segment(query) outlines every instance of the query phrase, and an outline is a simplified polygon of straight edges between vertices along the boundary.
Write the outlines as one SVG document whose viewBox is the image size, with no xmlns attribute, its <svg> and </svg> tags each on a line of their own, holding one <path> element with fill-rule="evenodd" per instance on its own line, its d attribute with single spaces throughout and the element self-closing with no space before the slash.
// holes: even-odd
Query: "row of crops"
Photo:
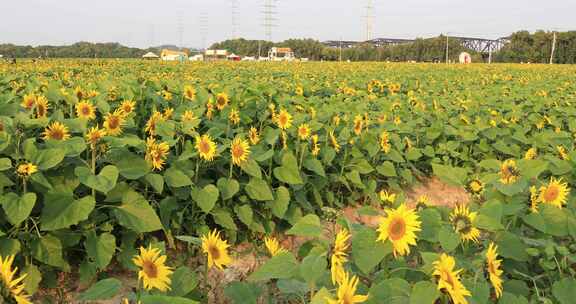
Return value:
<svg viewBox="0 0 576 304">
<path fill-rule="evenodd" d="M 355 63 L 257 64 L 204 63 L 176 65 L 131 61 L 63 60 L 0 65 L 0 294 L 6 303 L 51 303 L 88 302 L 116 297 L 125 303 L 425 303 L 572 303 L 575 296 L 576 221 L 571 190 L 574 183 L 576 123 L 576 68 L 570 66 L 506 65 L 447 66 L 416 64 Z M 404 193 L 430 175 L 467 190 L 472 199 L 452 208 L 429 203 L 424 197 L 414 202 Z M 247 276 L 220 284 L 210 279 L 210 274 L 224 274 L 241 255 L 233 245 L 246 243 L 261 262 Z M 376 228 L 351 221 L 341 214 L 344 207 L 355 206 L 360 214 L 379 218 Z M 298 248 L 287 248 L 282 241 L 287 236 L 301 239 Z M 72 284 L 86 287 L 71 300 L 66 292 Z M 118 276 L 137 280 L 133 286 Z"/>
</svg>

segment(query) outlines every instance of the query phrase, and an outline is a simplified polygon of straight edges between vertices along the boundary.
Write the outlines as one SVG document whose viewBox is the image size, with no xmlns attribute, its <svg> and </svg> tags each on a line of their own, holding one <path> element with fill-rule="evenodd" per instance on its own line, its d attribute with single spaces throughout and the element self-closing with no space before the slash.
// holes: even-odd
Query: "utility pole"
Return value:
<svg viewBox="0 0 576 304">
<path fill-rule="evenodd" d="M 374 12 L 373 14 L 374 8 L 373 1 L 371 0 L 367 0 L 367 4 L 365 8 L 366 10 L 366 16 L 364 16 L 366 20 L 366 24 L 365 41 L 367 41 L 372 40 L 373 36 L 374 18 Z"/>
<path fill-rule="evenodd" d="M 552 48 L 551 51 L 550 62 L 548 63 L 553 64 L 554 62 L 554 56 L 556 47 L 556 43 L 557 37 L 556 31 L 554 31 L 553 34 Z"/>
<path fill-rule="evenodd" d="M 446 35 L 446 64 L 450 63 L 449 62 L 449 37 L 447 33 Z"/>
<path fill-rule="evenodd" d="M 488 64 L 491 64 L 492 62 L 492 47 L 489 47 L 489 51 Z"/>
<path fill-rule="evenodd" d="M 342 59 L 342 37 L 340 37 L 339 46 L 339 60 L 341 63 Z"/>
</svg>

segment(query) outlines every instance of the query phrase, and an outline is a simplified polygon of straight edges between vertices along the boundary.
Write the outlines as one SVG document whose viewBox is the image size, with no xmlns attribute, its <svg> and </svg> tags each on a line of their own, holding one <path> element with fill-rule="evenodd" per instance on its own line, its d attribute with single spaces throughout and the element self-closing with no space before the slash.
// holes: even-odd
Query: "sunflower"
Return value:
<svg viewBox="0 0 576 304">
<path fill-rule="evenodd" d="M 489 276 L 490 281 L 495 289 L 496 298 L 500 298 L 502 296 L 503 288 L 502 284 L 503 282 L 501 276 L 503 272 L 500 268 L 502 261 L 497 259 L 498 257 L 497 249 L 498 251 L 498 246 L 491 242 L 485 255 L 486 259 L 487 269 Z"/>
<path fill-rule="evenodd" d="M 46 117 L 49 107 L 49 102 L 46 97 L 42 96 L 38 96 L 36 99 L 35 105 L 36 115 L 37 118 L 42 118 Z"/>
<path fill-rule="evenodd" d="M 383 131 L 380 135 L 380 138 L 379 142 L 381 150 L 386 154 L 390 152 L 391 148 L 390 140 L 389 139 L 389 135 L 387 131 Z"/>
<path fill-rule="evenodd" d="M 383 203 L 387 204 L 391 204 L 390 205 L 394 203 L 396 199 L 396 194 L 385 190 L 381 190 L 379 193 L 379 197 Z"/>
<path fill-rule="evenodd" d="M 312 139 L 312 145 L 311 154 L 314 156 L 318 156 L 320 152 L 320 145 L 318 144 L 319 138 L 317 134 L 315 134 L 311 137 Z"/>
<path fill-rule="evenodd" d="M 303 96 L 304 91 L 302 87 L 300 86 L 298 86 L 295 90 L 295 94 L 299 96 Z"/>
<path fill-rule="evenodd" d="M 186 99 L 191 101 L 194 100 L 194 99 L 196 95 L 196 91 L 192 86 L 188 85 L 184 87 L 184 96 Z"/>
<path fill-rule="evenodd" d="M 240 138 L 235 138 L 232 142 L 230 147 L 230 151 L 232 159 L 233 164 L 238 166 L 245 162 L 250 154 L 250 147 L 248 142 L 247 141 Z"/>
<path fill-rule="evenodd" d="M 124 114 L 126 116 L 130 114 L 134 111 L 136 104 L 136 102 L 131 100 L 125 100 L 120 104 L 120 108 Z"/>
<path fill-rule="evenodd" d="M 216 96 L 216 108 L 221 111 L 227 106 L 229 102 L 229 98 L 227 94 L 225 93 L 218 93 Z"/>
<path fill-rule="evenodd" d="M 470 292 L 466 288 L 460 281 L 460 274 L 462 269 L 455 271 L 455 259 L 447 254 L 443 253 L 438 260 L 433 263 L 434 267 L 433 275 L 437 277 L 438 281 L 438 290 L 444 290 L 451 297 L 453 304 L 466 304 L 468 303 L 464 296 L 471 296 Z"/>
<path fill-rule="evenodd" d="M 276 122 L 277 124 L 280 129 L 285 130 L 291 127 L 292 123 L 292 116 L 285 110 L 283 109 L 282 108 L 276 118 Z"/>
<path fill-rule="evenodd" d="M 123 113 L 121 109 L 117 109 L 112 113 L 107 113 L 105 117 L 103 125 L 106 130 L 106 134 L 112 136 L 116 136 L 121 134 L 122 132 L 122 127 L 124 124 L 124 117 Z"/>
<path fill-rule="evenodd" d="M 421 208 L 427 207 L 432 205 L 430 198 L 427 195 L 423 194 L 419 196 L 418 197 L 416 201 L 416 205 Z"/>
<path fill-rule="evenodd" d="M 562 160 L 570 160 L 570 158 L 566 151 L 566 149 L 561 145 L 559 145 L 556 147 L 559 155 Z"/>
<path fill-rule="evenodd" d="M 562 179 L 556 179 L 553 177 L 551 177 L 550 181 L 547 185 L 540 188 L 539 195 L 539 202 L 547 204 L 560 208 L 566 203 L 568 194 L 569 194 L 570 190 L 567 183 L 562 181 Z"/>
<path fill-rule="evenodd" d="M 368 295 L 356 295 L 356 291 L 358 282 L 358 278 L 355 276 L 350 277 L 350 275 L 346 272 L 344 272 L 338 286 L 337 295 L 336 299 L 325 298 L 328 304 L 348 304 L 363 303 L 368 299 Z"/>
<path fill-rule="evenodd" d="M 450 220 L 456 232 L 458 232 L 460 236 L 463 241 L 472 241 L 478 244 L 478 238 L 480 235 L 480 230 L 475 227 L 475 219 L 478 213 L 474 212 L 471 212 L 467 206 L 461 205 L 457 205 L 452 211 L 450 215 Z"/>
<path fill-rule="evenodd" d="M 154 170 L 162 170 L 163 167 L 170 148 L 168 143 L 164 142 L 156 143 L 154 138 L 151 137 L 147 139 L 145 160 L 151 165 Z"/>
<path fill-rule="evenodd" d="M 170 107 L 167 107 L 162 114 L 162 117 L 166 120 L 172 119 L 171 118 L 173 114 L 174 110 L 174 109 Z"/>
<path fill-rule="evenodd" d="M 200 136 L 196 136 L 196 144 L 195 146 L 201 158 L 207 161 L 212 161 L 216 155 L 216 151 L 217 147 L 215 142 L 213 141 L 209 135 L 204 135 Z"/>
<path fill-rule="evenodd" d="M 155 288 L 163 292 L 170 290 L 171 281 L 170 277 L 172 273 L 172 268 L 165 265 L 166 259 L 166 255 L 161 255 L 160 249 L 149 246 L 148 249 L 140 246 L 140 254 L 135 256 L 133 259 L 134 264 L 140 268 L 137 279 L 142 281 L 144 289 L 150 290 Z"/>
<path fill-rule="evenodd" d="M 297 130 L 298 136 L 300 139 L 301 140 L 305 140 L 309 138 L 310 136 L 310 129 L 309 125 L 304 123 L 299 125 Z"/>
<path fill-rule="evenodd" d="M 82 90 L 78 85 L 74 90 L 74 94 L 77 98 L 79 100 L 83 99 L 84 95 L 83 91 Z"/>
<path fill-rule="evenodd" d="M 530 189 L 530 211 L 533 213 L 538 213 L 538 204 L 540 203 L 539 198 L 538 191 L 536 187 L 537 186 L 531 186 Z"/>
<path fill-rule="evenodd" d="M 210 269 L 213 265 L 219 268 L 219 269 L 223 269 L 223 266 L 229 265 L 232 261 L 228 253 L 227 248 L 231 245 L 228 245 L 227 241 L 220 239 L 220 233 L 215 230 L 201 237 L 202 243 L 202 250 L 207 256 L 207 265 Z"/>
<path fill-rule="evenodd" d="M 257 145 L 260 140 L 259 132 L 258 131 L 255 127 L 251 127 L 249 131 L 249 139 L 252 145 Z"/>
<path fill-rule="evenodd" d="M 161 112 L 155 111 L 154 111 L 148 120 L 145 127 L 145 132 L 150 136 L 154 136 L 155 134 L 157 122 L 164 121 L 164 118 Z"/>
<path fill-rule="evenodd" d="M 91 120 L 96 118 L 96 113 L 94 105 L 91 103 L 87 101 L 80 101 L 82 102 L 78 102 L 75 106 L 77 116 L 82 119 Z"/>
<path fill-rule="evenodd" d="M 196 120 L 196 118 L 193 112 L 189 110 L 186 110 L 181 116 L 181 121 L 184 122 L 192 122 Z"/>
<path fill-rule="evenodd" d="M 106 135 L 106 131 L 103 129 L 101 129 L 96 126 L 97 127 L 94 127 L 90 128 L 85 136 L 86 139 L 91 145 L 93 147 Z"/>
<path fill-rule="evenodd" d="M 401 118 L 398 116 L 397 115 L 394 119 L 394 124 L 397 126 L 401 124 L 402 122 Z"/>
<path fill-rule="evenodd" d="M 516 163 L 513 159 L 508 159 L 501 164 L 500 171 L 500 182 L 503 184 L 512 184 L 516 182 L 519 177 L 519 172 Z"/>
<path fill-rule="evenodd" d="M 339 115 L 337 114 L 333 116 L 332 119 L 332 123 L 336 126 L 338 126 L 340 123 L 341 119 Z"/>
<path fill-rule="evenodd" d="M 343 268 L 344 263 L 348 261 L 348 256 L 347 251 L 349 247 L 349 240 L 351 236 L 347 229 L 341 229 L 337 234 L 335 239 L 334 246 L 331 257 L 331 273 L 332 283 L 336 284 L 341 282 L 345 271 L 344 266 Z"/>
<path fill-rule="evenodd" d="M 314 107 L 310 107 L 308 111 L 311 119 L 315 119 L 315 118 L 317 114 L 317 113 Z"/>
<path fill-rule="evenodd" d="M 229 114 L 228 117 L 229 121 L 234 125 L 236 125 L 240 123 L 240 117 L 239 113 L 237 109 L 231 109 Z"/>
<path fill-rule="evenodd" d="M 212 119 L 214 110 L 214 106 L 211 98 L 207 103 L 206 106 L 206 114 L 205 112 L 206 117 L 210 120 Z"/>
<path fill-rule="evenodd" d="M 271 256 L 275 256 L 288 251 L 287 250 L 281 247 L 281 246 L 276 238 L 272 237 L 265 237 L 264 242 L 267 249 Z"/>
<path fill-rule="evenodd" d="M 353 122 L 354 123 L 354 127 L 353 128 L 354 132 L 357 136 L 361 134 L 362 133 L 364 121 L 362 116 L 360 115 L 356 115 Z"/>
<path fill-rule="evenodd" d="M 334 132 L 333 130 L 329 132 L 329 136 L 330 142 L 336 153 L 340 151 L 340 146 L 337 139 L 334 134 Z"/>
<path fill-rule="evenodd" d="M 160 94 L 164 99 L 169 101 L 172 100 L 173 96 L 171 92 L 167 90 L 162 90 L 160 93 Z"/>
<path fill-rule="evenodd" d="M 17 267 L 12 268 L 15 256 L 11 255 L 5 258 L 0 255 L 0 276 L 2 285 L 0 289 L 3 291 L 2 296 L 4 296 L 3 300 L 7 303 L 13 303 L 14 300 L 18 304 L 32 304 L 29 298 L 30 296 L 24 292 L 25 287 L 25 283 L 23 282 L 27 275 L 25 274 L 17 278 L 14 277 L 18 271 Z"/>
<path fill-rule="evenodd" d="M 533 147 L 531 148 L 529 148 L 525 154 L 524 159 L 529 160 L 534 160 L 537 156 L 537 149 Z"/>
<path fill-rule="evenodd" d="M 473 179 L 468 185 L 470 192 L 476 195 L 477 195 L 481 194 L 484 190 L 484 184 L 481 180 L 477 179 Z"/>
<path fill-rule="evenodd" d="M 20 164 L 17 168 L 17 174 L 22 177 L 25 178 L 29 177 L 34 173 L 38 171 L 38 167 L 32 163 L 23 163 L 25 164 Z"/>
<path fill-rule="evenodd" d="M 392 243 L 394 250 L 394 256 L 403 256 L 410 253 L 409 245 L 416 245 L 416 232 L 421 231 L 420 227 L 421 223 L 418 216 L 415 211 L 406 207 L 406 205 L 402 204 L 396 209 L 387 211 L 387 217 L 383 219 L 378 228 L 379 235 L 377 240 L 383 242 L 389 239 Z"/>
<path fill-rule="evenodd" d="M 31 110 L 34 106 L 36 103 L 36 96 L 32 93 L 28 94 L 26 94 L 23 98 L 21 104 L 21 106 L 27 110 Z"/>
<path fill-rule="evenodd" d="M 65 140 L 71 137 L 70 136 L 70 135 L 67 127 L 61 123 L 57 121 L 46 127 L 43 133 L 43 139 L 46 140 L 50 139 L 53 140 Z"/>
</svg>

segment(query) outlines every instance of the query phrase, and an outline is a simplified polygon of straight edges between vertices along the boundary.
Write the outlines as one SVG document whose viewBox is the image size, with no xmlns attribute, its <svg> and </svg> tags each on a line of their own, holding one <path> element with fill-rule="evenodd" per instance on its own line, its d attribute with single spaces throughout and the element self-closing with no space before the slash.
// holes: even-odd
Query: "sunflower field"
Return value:
<svg viewBox="0 0 576 304">
<path fill-rule="evenodd" d="M 201 63 L 173 64 L 132 60 L 56 60 L 0 65 L 0 303 L 311 303 L 316 304 L 391 303 L 429 304 L 500 303 L 574 303 L 576 298 L 576 203 L 571 190 L 576 184 L 576 67 L 532 65 L 452 65 L 368 63 Z M 457 202 L 410 195 L 412 188 L 433 178 L 466 193 L 467 199 Z M 356 217 L 345 214 L 352 209 Z"/>
</svg>

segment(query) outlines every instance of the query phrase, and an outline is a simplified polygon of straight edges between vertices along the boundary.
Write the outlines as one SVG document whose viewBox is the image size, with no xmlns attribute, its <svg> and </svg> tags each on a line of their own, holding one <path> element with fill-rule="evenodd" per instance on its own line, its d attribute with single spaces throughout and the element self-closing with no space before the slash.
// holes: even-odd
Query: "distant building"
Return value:
<svg viewBox="0 0 576 304">
<path fill-rule="evenodd" d="M 224 61 L 228 59 L 228 56 L 229 54 L 227 50 L 206 50 L 204 56 L 205 54 L 205 59 L 208 61 Z"/>
<path fill-rule="evenodd" d="M 291 48 L 283 48 L 273 47 L 269 50 L 268 57 L 270 61 L 294 61 L 295 59 L 294 53 Z"/>
<path fill-rule="evenodd" d="M 199 54 L 189 57 L 189 60 L 192 61 L 204 61 L 204 55 L 202 54 Z"/>
<path fill-rule="evenodd" d="M 238 55 L 231 53 L 233 54 L 231 54 L 227 56 L 227 60 L 232 61 L 241 61 L 242 57 Z"/>
<path fill-rule="evenodd" d="M 159 58 L 159 56 L 152 52 L 149 52 L 145 54 L 141 57 L 144 59 L 149 60 L 154 60 Z"/>
<path fill-rule="evenodd" d="M 163 49 L 160 55 L 160 58 L 165 61 L 183 61 L 188 59 L 188 54 L 185 52 L 171 50 L 167 49 Z"/>
</svg>

